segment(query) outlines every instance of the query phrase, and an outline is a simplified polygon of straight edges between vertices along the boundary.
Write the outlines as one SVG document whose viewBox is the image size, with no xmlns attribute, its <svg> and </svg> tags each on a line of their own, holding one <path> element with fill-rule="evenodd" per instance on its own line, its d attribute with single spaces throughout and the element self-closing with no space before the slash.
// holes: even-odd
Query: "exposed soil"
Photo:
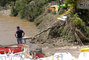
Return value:
<svg viewBox="0 0 89 60">
<path fill-rule="evenodd" d="M 55 47 L 49 44 L 30 44 L 32 43 L 28 44 L 31 51 L 32 50 L 33 50 L 37 48 L 42 48 L 42 50 L 45 55 L 45 57 L 53 55 L 56 53 L 62 53 L 67 52 L 71 53 L 71 55 L 78 58 L 79 54 L 81 53 L 80 49 L 87 48 L 89 48 L 89 45 L 81 46 L 77 45 L 73 46 L 75 45 L 70 46 L 56 47 L 55 45 Z"/>
</svg>

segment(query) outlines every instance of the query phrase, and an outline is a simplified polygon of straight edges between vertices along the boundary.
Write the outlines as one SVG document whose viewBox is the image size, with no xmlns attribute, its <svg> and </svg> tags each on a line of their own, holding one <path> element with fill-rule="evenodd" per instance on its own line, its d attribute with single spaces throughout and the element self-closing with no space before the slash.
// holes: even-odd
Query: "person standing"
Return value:
<svg viewBox="0 0 89 60">
<path fill-rule="evenodd" d="M 23 36 L 24 38 L 25 32 L 22 30 L 21 30 L 19 26 L 17 26 L 17 30 L 15 34 L 15 36 L 17 39 L 17 43 L 19 44 L 23 44 L 22 39 Z"/>
</svg>

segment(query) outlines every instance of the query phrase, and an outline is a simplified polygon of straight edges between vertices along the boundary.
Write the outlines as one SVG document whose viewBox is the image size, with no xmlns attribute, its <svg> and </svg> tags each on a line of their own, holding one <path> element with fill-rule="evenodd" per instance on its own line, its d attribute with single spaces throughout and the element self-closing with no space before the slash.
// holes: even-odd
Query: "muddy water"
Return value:
<svg viewBox="0 0 89 60">
<path fill-rule="evenodd" d="M 4 45 L 15 44 L 17 43 L 15 36 L 14 36 L 17 29 L 16 30 L 16 26 L 20 26 L 22 30 L 24 30 L 26 34 L 24 35 L 27 36 L 33 36 L 37 33 L 37 29 L 35 25 L 34 24 L 34 23 L 26 21 L 27 20 L 21 20 L 20 18 L 16 17 L 4 16 L 0 16 L 0 45 Z"/>
</svg>

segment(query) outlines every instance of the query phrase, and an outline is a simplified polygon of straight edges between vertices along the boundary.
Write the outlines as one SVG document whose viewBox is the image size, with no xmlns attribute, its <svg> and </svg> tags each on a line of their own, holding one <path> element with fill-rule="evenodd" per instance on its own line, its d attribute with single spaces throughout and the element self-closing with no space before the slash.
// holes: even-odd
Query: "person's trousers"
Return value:
<svg viewBox="0 0 89 60">
<path fill-rule="evenodd" d="M 22 39 L 23 38 L 17 38 L 17 43 L 19 44 L 23 44 Z"/>
</svg>

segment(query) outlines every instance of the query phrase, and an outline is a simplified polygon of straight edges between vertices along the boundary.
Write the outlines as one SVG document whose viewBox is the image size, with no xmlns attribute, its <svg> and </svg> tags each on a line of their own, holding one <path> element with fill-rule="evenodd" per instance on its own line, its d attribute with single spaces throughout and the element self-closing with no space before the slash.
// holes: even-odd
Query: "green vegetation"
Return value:
<svg viewBox="0 0 89 60">
<path fill-rule="evenodd" d="M 30 21 L 34 21 L 34 19 L 38 17 L 40 15 L 45 11 L 45 7 L 47 7 L 48 3 L 52 1 L 56 1 L 54 0 L 16 0 L 15 4 L 16 5 L 12 4 L 11 15 L 14 16 L 20 16 L 18 17 L 26 19 Z"/>
<path fill-rule="evenodd" d="M 88 20 L 89 22 L 89 10 L 87 9 L 76 9 L 75 12 L 77 12 L 79 16 L 86 24 L 87 25 L 89 25 Z"/>
<path fill-rule="evenodd" d="M 10 2 L 15 2 L 17 0 L 0 0 L 0 6 L 4 6 L 3 7 L 7 5 L 5 4 L 10 4 Z"/>
<path fill-rule="evenodd" d="M 75 8 L 77 4 L 77 1 L 79 0 L 65 0 L 63 1 L 67 4 L 69 4 L 69 3 L 74 5 Z"/>
<path fill-rule="evenodd" d="M 11 15 L 14 16 L 19 16 L 20 18 L 24 18 L 30 21 L 34 21 L 34 19 L 40 15 L 40 13 L 41 15 L 43 11 L 44 13 L 45 7 L 46 6 L 48 2 L 51 2 L 48 0 L 33 0 L 35 1 L 31 0 L 17 0 L 15 4 L 15 5 L 12 6 L 11 14 L 12 13 Z"/>
<path fill-rule="evenodd" d="M 80 29 L 85 26 L 85 22 L 80 18 L 79 18 L 77 14 L 74 14 L 73 17 L 70 18 L 71 21 L 72 19 L 73 24 L 78 28 Z"/>
<path fill-rule="evenodd" d="M 70 16 L 70 19 L 75 26 L 76 28 L 80 29 L 83 34 L 88 37 L 89 37 L 89 27 L 88 23 L 87 25 L 88 21 L 81 18 L 80 15 L 78 15 L 77 11 L 76 14 L 71 13 L 73 14 Z M 86 15 L 86 17 L 87 17 L 87 16 Z M 83 16 L 83 18 L 84 18 L 84 17 Z M 86 21 L 87 21 L 87 22 L 86 23 Z"/>
</svg>

